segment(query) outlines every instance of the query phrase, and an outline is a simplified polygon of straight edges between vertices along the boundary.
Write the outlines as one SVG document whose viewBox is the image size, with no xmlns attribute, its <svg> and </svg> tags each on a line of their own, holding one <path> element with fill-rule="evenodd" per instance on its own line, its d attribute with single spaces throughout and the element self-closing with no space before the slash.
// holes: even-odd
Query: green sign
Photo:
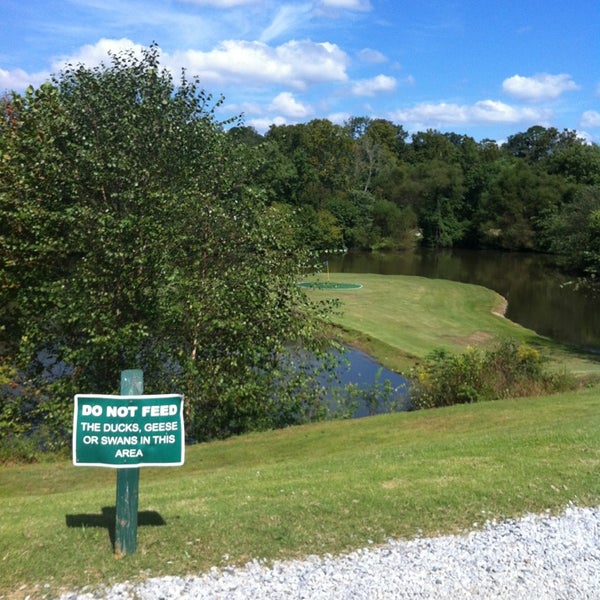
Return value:
<svg viewBox="0 0 600 600">
<path fill-rule="evenodd" d="M 183 418 L 183 395 L 160 395 L 118 396 L 77 394 L 75 398 L 73 435 L 73 462 L 75 466 L 99 466 L 119 468 L 128 468 L 146 466 L 180 466 L 184 463 L 185 440 Z"/>
</svg>

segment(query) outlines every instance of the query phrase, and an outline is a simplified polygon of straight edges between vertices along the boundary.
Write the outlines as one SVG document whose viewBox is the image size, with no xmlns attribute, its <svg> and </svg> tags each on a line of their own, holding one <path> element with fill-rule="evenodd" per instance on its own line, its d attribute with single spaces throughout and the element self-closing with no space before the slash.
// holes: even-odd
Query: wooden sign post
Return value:
<svg viewBox="0 0 600 600">
<path fill-rule="evenodd" d="M 139 487 L 140 467 L 117 469 L 116 499 L 115 548 L 115 553 L 118 557 L 134 553 L 137 547 L 137 531 Z M 121 372 L 120 390 L 121 396 L 133 396 L 143 394 L 143 370 L 126 370 Z"/>
<path fill-rule="evenodd" d="M 119 557 L 134 553 L 137 546 L 137 530 L 140 466 L 181 466 L 184 461 L 185 441 L 183 417 L 183 396 L 178 394 L 164 395 L 143 395 L 143 372 L 139 370 L 126 370 L 121 373 L 121 396 L 81 394 L 75 396 L 73 436 L 73 462 L 75 466 L 97 466 L 117 468 L 115 542 L 115 554 Z"/>
</svg>

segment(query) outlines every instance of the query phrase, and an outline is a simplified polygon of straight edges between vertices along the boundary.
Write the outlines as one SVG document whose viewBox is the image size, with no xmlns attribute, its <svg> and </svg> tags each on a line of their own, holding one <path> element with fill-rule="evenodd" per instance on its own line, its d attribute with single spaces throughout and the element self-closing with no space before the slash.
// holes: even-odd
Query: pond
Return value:
<svg viewBox="0 0 600 600">
<path fill-rule="evenodd" d="M 600 311 L 599 298 L 584 290 L 578 289 L 574 281 L 560 272 L 551 256 L 526 253 L 508 253 L 492 251 L 454 250 L 441 251 L 425 250 L 403 253 L 353 253 L 328 257 L 330 272 L 369 273 L 411 275 L 445 279 L 476 284 L 495 290 L 508 301 L 507 318 L 556 341 L 575 345 L 600 354 Z"/>
<path fill-rule="evenodd" d="M 343 355 L 344 361 L 342 361 L 336 372 L 342 386 L 347 386 L 351 383 L 355 388 L 355 394 L 356 408 L 351 416 L 356 418 L 393 411 L 406 410 L 409 405 L 407 394 L 409 387 L 409 381 L 402 376 L 379 365 L 372 357 L 357 349 L 347 348 Z"/>
</svg>

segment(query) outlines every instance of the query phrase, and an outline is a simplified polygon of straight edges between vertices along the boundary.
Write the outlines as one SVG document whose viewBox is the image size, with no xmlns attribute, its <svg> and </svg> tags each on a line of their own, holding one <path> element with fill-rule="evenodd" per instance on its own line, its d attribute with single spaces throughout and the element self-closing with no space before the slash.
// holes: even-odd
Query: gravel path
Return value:
<svg viewBox="0 0 600 600">
<path fill-rule="evenodd" d="M 256 560 L 240 568 L 213 569 L 198 576 L 152 578 L 138 585 L 124 583 L 93 593 L 78 592 L 63 595 L 60 600 L 165 600 L 178 599 L 201 600 L 290 600 L 294 599 L 321 600 L 433 599 L 438 600 L 500 599 L 521 600 L 600 600 L 600 508 L 579 508 L 571 506 L 559 517 L 528 515 L 521 519 L 501 522 L 486 522 L 483 528 L 468 534 L 389 542 L 383 546 L 363 549 L 341 556 L 309 557 L 300 561 L 281 561 L 268 566 Z"/>
</svg>

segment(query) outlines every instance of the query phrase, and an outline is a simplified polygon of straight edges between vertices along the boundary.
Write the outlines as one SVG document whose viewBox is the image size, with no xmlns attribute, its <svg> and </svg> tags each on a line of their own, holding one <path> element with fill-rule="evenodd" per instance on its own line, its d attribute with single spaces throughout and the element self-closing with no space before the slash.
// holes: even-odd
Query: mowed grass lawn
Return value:
<svg viewBox="0 0 600 600">
<path fill-rule="evenodd" d="M 592 388 L 540 398 L 516 399 L 372 417 L 359 420 L 326 422 L 255 434 L 188 447 L 184 467 L 142 469 L 140 481 L 140 521 L 137 553 L 120 559 L 114 557 L 111 539 L 114 517 L 116 475 L 113 469 L 74 467 L 67 459 L 35 465 L 5 465 L 0 467 L 0 598 L 55 597 L 63 590 L 159 576 L 201 573 L 213 566 L 244 563 L 253 559 L 271 560 L 302 557 L 311 554 L 340 553 L 398 538 L 459 532 L 479 527 L 487 519 L 505 519 L 531 512 L 560 511 L 571 502 L 584 506 L 600 506 L 600 388 Z M 346 319 L 354 319 L 352 327 L 366 333 L 365 338 L 383 337 L 382 347 L 414 357 L 444 343 L 453 347 L 505 331 L 524 340 L 536 340 L 536 335 L 490 313 L 501 304 L 498 296 L 481 288 L 399 277 L 351 276 L 347 280 L 360 279 L 364 289 L 345 293 Z M 382 325 L 373 313 L 384 319 L 386 306 L 395 312 Z"/>
<path fill-rule="evenodd" d="M 538 348 L 553 364 L 554 368 L 564 368 L 578 375 L 600 375 L 600 357 L 582 353 L 552 341 L 503 317 L 506 302 L 498 293 L 480 286 L 411 276 L 343 273 L 332 273 L 328 280 L 334 282 L 362 284 L 363 288 L 350 290 L 309 290 L 310 297 L 317 299 L 336 298 L 341 302 L 340 310 L 331 321 L 343 329 L 347 340 L 369 352 L 388 368 L 403 371 L 438 347 L 459 353 L 468 345 L 490 347 L 501 339 L 512 338 Z M 306 281 L 328 281 L 326 276 L 321 275 Z"/>
<path fill-rule="evenodd" d="M 600 505 L 600 394 L 595 389 L 543 398 L 511 400 L 308 425 L 189 447 L 184 467 L 141 469 L 139 510 L 146 515 L 138 530 L 138 551 L 117 561 L 113 556 L 107 515 L 115 503 L 115 470 L 73 466 L 68 462 L 0 467 L 0 597 L 13 598 L 56 596 L 61 590 L 169 574 L 180 575 L 202 572 L 215 565 L 242 564 L 252 559 L 287 559 L 313 554 L 340 553 L 398 538 L 456 532 L 477 528 L 487 519 L 502 519 L 530 512 L 561 511 L 570 501 L 578 505 Z"/>
</svg>

